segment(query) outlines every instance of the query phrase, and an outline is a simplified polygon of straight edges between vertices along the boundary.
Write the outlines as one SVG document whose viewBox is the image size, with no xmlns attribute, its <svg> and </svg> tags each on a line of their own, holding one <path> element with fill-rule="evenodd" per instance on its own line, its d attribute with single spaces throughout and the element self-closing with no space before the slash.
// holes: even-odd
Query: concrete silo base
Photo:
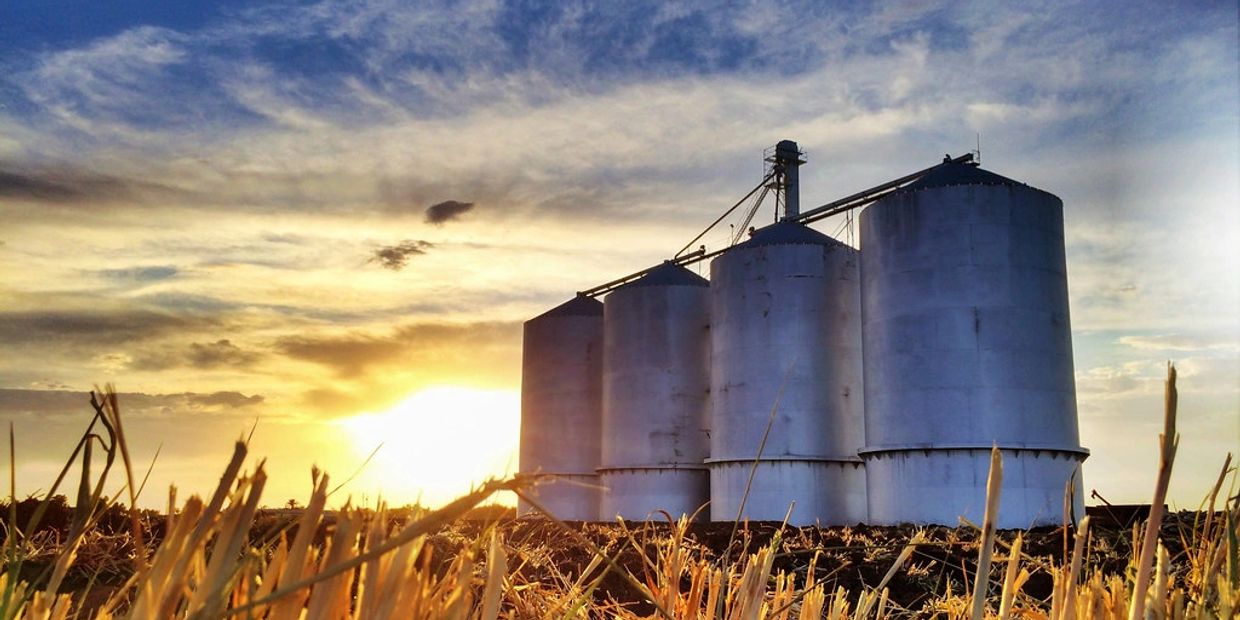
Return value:
<svg viewBox="0 0 1240 620">
<path fill-rule="evenodd" d="M 983 521 L 990 457 L 990 447 L 909 447 L 862 450 L 861 455 L 865 461 L 870 523 L 877 525 L 894 525 L 900 523 L 958 525 L 962 516 L 979 525 Z M 1084 450 L 1066 450 L 1059 448 L 1001 447 L 1004 474 L 997 527 L 1007 529 L 1063 524 L 1065 487 L 1075 475 L 1073 514 L 1076 521 L 1084 515 L 1083 486 L 1080 476 L 1080 464 L 1089 453 Z"/>
<path fill-rule="evenodd" d="M 566 521 L 596 521 L 599 517 L 599 505 L 601 493 L 599 476 L 595 474 L 549 474 L 550 478 L 544 480 L 535 486 L 528 488 L 527 492 L 556 518 Z M 523 500 L 518 500 L 517 513 L 519 517 L 538 515 L 538 511 Z"/>
<path fill-rule="evenodd" d="M 660 520 L 664 518 L 658 511 L 663 509 L 675 519 L 683 515 L 693 516 L 709 499 L 709 477 L 705 467 L 635 467 L 600 469 L 600 480 L 604 489 L 601 502 L 600 520 L 611 521 L 617 516 L 633 521 Z"/>
<path fill-rule="evenodd" d="M 797 526 L 812 525 L 853 525 L 867 521 L 865 470 L 860 460 L 795 459 L 762 459 L 754 472 L 752 486 L 748 483 L 754 460 L 708 460 L 712 498 L 711 521 L 732 521 L 736 518 L 748 484 L 749 492 L 742 519 L 782 522 L 792 505 L 789 524 Z"/>
</svg>

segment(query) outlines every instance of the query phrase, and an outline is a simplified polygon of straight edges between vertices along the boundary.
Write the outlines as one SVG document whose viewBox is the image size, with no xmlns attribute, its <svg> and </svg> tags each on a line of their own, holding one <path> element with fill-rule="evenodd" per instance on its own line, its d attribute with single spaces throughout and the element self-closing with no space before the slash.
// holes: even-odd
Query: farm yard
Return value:
<svg viewBox="0 0 1240 620">
<path fill-rule="evenodd" d="M 417 552 L 395 551 L 414 567 L 406 579 L 440 588 L 441 604 L 454 593 L 477 601 L 493 578 L 490 566 L 500 563 L 504 570 L 498 617 L 571 617 L 574 605 L 581 617 L 659 617 L 659 609 L 650 599 L 672 606 L 667 611 L 676 618 L 705 617 L 706 596 L 697 601 L 704 615 L 695 617 L 687 604 L 693 593 L 709 595 L 713 572 L 753 570 L 747 562 L 759 556 L 766 583 L 761 598 L 769 603 L 805 593 L 807 580 L 836 606 L 849 603 L 853 611 L 863 598 L 880 592 L 886 604 L 872 613 L 831 617 L 968 617 L 970 588 L 976 576 L 980 533 L 972 527 L 786 527 L 770 522 L 740 524 L 734 533 L 732 523 L 559 523 L 546 519 L 493 518 L 508 511 L 481 511 L 482 518 L 468 514 L 405 545 Z M 1024 532 L 998 531 L 987 596 L 992 617 L 1003 603 L 1003 585 L 1013 542 L 1020 537 L 1019 570 L 1028 571 L 1010 607 L 1032 617 L 1048 613 L 1062 592 L 1063 571 L 1069 563 L 1076 529 L 1041 528 Z M 113 595 L 123 594 L 134 575 L 134 539 L 119 511 L 112 510 L 98 527 L 84 537 L 62 587 L 86 616 L 101 609 Z M 1207 514 L 1187 511 L 1167 515 L 1159 538 L 1167 553 L 1167 587 L 1185 602 L 1210 590 L 1201 580 Z M 1080 573 L 1103 584 L 1132 573 L 1134 530 L 1103 510 L 1093 511 Z M 295 541 L 307 512 L 295 516 L 285 511 L 258 511 L 248 533 L 249 549 L 234 567 L 254 585 L 264 583 L 256 568 L 279 557 L 280 540 Z M 344 528 L 335 515 L 322 517 L 309 544 L 323 560 L 346 532 L 351 557 L 368 549 L 377 513 L 363 509 L 346 515 Z M 33 534 L 21 574 L 33 583 L 49 574 L 63 550 L 55 542 L 65 540 L 72 514 L 48 514 L 48 525 Z M 143 515 L 143 541 L 155 548 L 167 537 L 166 519 L 149 512 Z M 415 521 L 417 514 L 385 515 L 386 524 L 395 532 Z M 800 618 L 806 597 L 789 607 L 791 617 L 776 613 L 758 617 Z M 1218 511 L 1208 519 L 1216 529 L 1229 517 Z M 735 617 L 737 600 L 720 617 Z M 356 568 L 352 579 L 373 579 Z M 473 565 L 466 579 L 462 562 Z"/>
</svg>

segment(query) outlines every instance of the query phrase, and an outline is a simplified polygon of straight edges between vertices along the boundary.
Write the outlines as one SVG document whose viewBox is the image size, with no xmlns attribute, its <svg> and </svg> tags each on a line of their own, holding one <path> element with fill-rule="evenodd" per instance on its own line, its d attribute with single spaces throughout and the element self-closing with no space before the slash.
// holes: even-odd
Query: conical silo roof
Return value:
<svg viewBox="0 0 1240 620">
<path fill-rule="evenodd" d="M 709 286 L 709 281 L 684 267 L 670 262 L 665 262 L 650 271 L 640 278 L 619 288 L 655 286 L 688 286 L 705 287 Z"/>
<path fill-rule="evenodd" d="M 901 189 L 901 191 L 914 191 L 931 188 L 962 185 L 1001 185 L 1024 186 L 1025 184 L 983 169 L 976 165 L 960 162 L 947 161 L 935 167 L 917 180 Z"/>
<path fill-rule="evenodd" d="M 831 237 L 797 222 L 782 221 L 754 231 L 748 240 L 735 247 L 742 248 L 776 245 L 793 245 L 797 244 L 810 245 L 823 245 L 830 246 L 845 245 Z"/>
<path fill-rule="evenodd" d="M 572 299 L 536 317 L 537 319 L 553 317 L 576 316 L 602 316 L 603 312 L 603 303 L 593 298 L 580 294 Z"/>
</svg>

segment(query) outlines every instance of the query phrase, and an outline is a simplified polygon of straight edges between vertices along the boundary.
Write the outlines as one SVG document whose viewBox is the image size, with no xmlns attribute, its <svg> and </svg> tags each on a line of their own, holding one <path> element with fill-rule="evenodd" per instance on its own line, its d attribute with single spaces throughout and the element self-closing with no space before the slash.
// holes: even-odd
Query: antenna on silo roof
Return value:
<svg viewBox="0 0 1240 620">
<path fill-rule="evenodd" d="M 974 155 L 973 161 L 973 165 L 980 166 L 981 162 L 980 134 L 981 132 L 975 132 L 976 140 L 976 148 L 970 152 Z"/>
</svg>

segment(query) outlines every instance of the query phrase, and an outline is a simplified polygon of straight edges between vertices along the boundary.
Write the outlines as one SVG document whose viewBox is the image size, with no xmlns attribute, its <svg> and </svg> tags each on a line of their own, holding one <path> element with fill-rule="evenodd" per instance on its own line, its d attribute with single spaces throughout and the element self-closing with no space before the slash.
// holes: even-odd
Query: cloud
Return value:
<svg viewBox="0 0 1240 620">
<path fill-rule="evenodd" d="M 427 250 L 434 247 L 432 243 L 421 240 L 405 240 L 398 244 L 389 246 L 385 246 L 375 250 L 369 262 L 377 262 L 385 268 L 396 271 L 402 270 L 413 256 L 425 254 Z"/>
<path fill-rule="evenodd" d="M 1161 389 L 1161 383 L 1165 367 L 1155 362 L 1141 361 L 1131 361 L 1116 365 L 1095 367 L 1076 372 L 1076 389 L 1079 398 L 1098 401 L 1126 399 L 1136 395 L 1157 395 Z"/>
<path fill-rule="evenodd" d="M 351 334 L 329 337 L 317 336 L 291 336 L 279 339 L 277 346 L 282 352 L 293 358 L 312 362 L 332 368 L 339 376 L 346 378 L 359 376 L 372 366 L 386 363 L 396 358 L 405 348 L 405 344 L 396 339 L 365 334 Z"/>
<path fill-rule="evenodd" d="M 1161 351 L 1200 351 L 1211 350 L 1240 351 L 1240 343 L 1233 341 L 1220 340 L 1216 337 L 1195 336 L 1180 334 L 1160 334 L 1156 335 L 1133 335 L 1120 337 L 1117 342 L 1122 345 L 1140 350 Z"/>
<path fill-rule="evenodd" d="M 246 369 L 264 357 L 260 353 L 242 349 L 227 339 L 221 339 L 214 342 L 200 343 L 194 342 L 187 347 L 140 352 L 127 362 L 127 367 L 137 370 L 164 370 L 181 367 L 190 367 L 204 370 L 223 369 Z"/>
<path fill-rule="evenodd" d="M 183 200 L 189 198 L 188 193 L 164 184 L 112 175 L 92 172 L 72 167 L 48 168 L 33 170 L 17 170 L 0 163 L 0 198 L 4 198 L 64 205 L 85 205 L 123 201 L 176 198 Z"/>
<path fill-rule="evenodd" d="M 37 310 L 0 312 L 0 343 L 7 345 L 30 345 L 65 344 L 86 346 L 113 345 L 154 340 L 175 333 L 199 330 L 216 325 L 219 321 L 214 317 L 182 316 L 138 309 L 85 311 L 49 309 Z"/>
<path fill-rule="evenodd" d="M 425 218 L 427 223 L 439 225 L 458 219 L 465 213 L 473 209 L 475 203 L 469 202 L 461 202 L 453 200 L 449 200 L 432 205 L 427 208 Z"/>
<path fill-rule="evenodd" d="M 242 411 L 263 404 L 266 398 L 259 394 L 246 395 L 236 391 L 218 391 L 207 393 L 188 392 L 168 394 L 151 394 L 136 392 L 118 392 L 118 401 L 123 413 L 129 417 L 140 416 L 169 416 L 179 414 L 213 414 L 246 413 Z M 91 411 L 89 393 L 84 391 L 12 389 L 0 388 L 0 414 L 49 418 L 64 416 L 80 416 Z"/>
<path fill-rule="evenodd" d="M 248 366 L 260 357 L 258 354 L 242 350 L 227 339 L 222 339 L 212 343 L 192 343 L 187 357 L 192 365 L 198 368 L 214 368 L 228 366 Z"/>
<path fill-rule="evenodd" d="M 353 332 L 329 336 L 288 336 L 277 341 L 278 349 L 293 358 L 326 366 L 344 378 L 358 377 L 380 367 L 402 366 L 408 369 L 428 373 L 445 374 L 449 371 L 463 371 L 468 377 L 471 364 L 475 364 L 498 349 L 509 350 L 518 348 L 520 322 L 483 322 L 462 324 L 440 323 L 409 324 L 387 332 Z"/>
<path fill-rule="evenodd" d="M 258 405 L 264 402 L 264 396 L 257 394 L 248 396 L 236 391 L 219 391 L 207 394 L 199 394 L 189 393 L 182 395 L 190 405 L 199 407 L 229 409 L 239 409 Z"/>
<path fill-rule="evenodd" d="M 98 274 L 106 278 L 123 282 L 136 282 L 140 283 L 164 280 L 171 278 L 177 275 L 180 271 L 174 266 L 146 266 L 115 269 L 109 269 L 97 270 Z"/>
</svg>

